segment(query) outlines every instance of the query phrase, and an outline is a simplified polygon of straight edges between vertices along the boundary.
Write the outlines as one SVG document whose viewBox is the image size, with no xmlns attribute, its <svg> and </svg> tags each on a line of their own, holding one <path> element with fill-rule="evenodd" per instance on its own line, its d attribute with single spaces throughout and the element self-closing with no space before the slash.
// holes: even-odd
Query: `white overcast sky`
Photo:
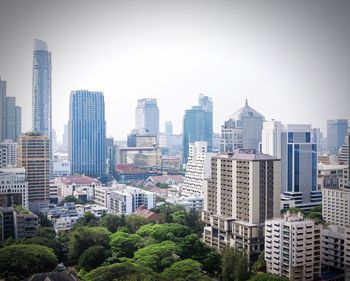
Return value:
<svg viewBox="0 0 350 281">
<path fill-rule="evenodd" d="M 111 1 L 69 0 L 0 0 L 0 77 L 8 82 L 8 96 L 17 96 L 17 102 L 23 109 L 23 132 L 31 129 L 31 86 L 33 37 L 48 41 L 53 61 L 53 126 L 60 141 L 64 125 L 68 120 L 70 91 L 80 89 L 104 91 L 106 106 L 107 135 L 123 140 L 134 125 L 134 116 L 137 98 L 156 97 L 160 110 L 160 127 L 163 131 L 165 120 L 172 120 L 176 134 L 181 131 L 184 110 L 197 103 L 199 93 L 211 96 L 214 101 L 214 130 L 219 133 L 221 124 L 248 99 L 250 105 L 269 119 L 276 119 L 286 123 L 310 123 L 315 127 L 325 128 L 326 120 L 333 118 L 350 118 L 350 54 L 350 1 L 326 0 L 283 1 L 277 0 L 252 1 L 190 0 L 139 0 Z"/>
</svg>

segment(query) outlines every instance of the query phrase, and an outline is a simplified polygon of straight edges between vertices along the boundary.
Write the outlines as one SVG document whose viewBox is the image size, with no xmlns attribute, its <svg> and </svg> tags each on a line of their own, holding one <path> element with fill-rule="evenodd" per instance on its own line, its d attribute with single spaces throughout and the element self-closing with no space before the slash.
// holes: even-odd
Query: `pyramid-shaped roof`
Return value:
<svg viewBox="0 0 350 281">
<path fill-rule="evenodd" d="M 243 119 L 241 118 L 243 117 L 260 117 L 264 119 L 264 116 L 252 108 L 248 105 L 248 100 L 246 99 L 245 105 L 230 116 L 230 119 L 237 120 Z"/>
</svg>

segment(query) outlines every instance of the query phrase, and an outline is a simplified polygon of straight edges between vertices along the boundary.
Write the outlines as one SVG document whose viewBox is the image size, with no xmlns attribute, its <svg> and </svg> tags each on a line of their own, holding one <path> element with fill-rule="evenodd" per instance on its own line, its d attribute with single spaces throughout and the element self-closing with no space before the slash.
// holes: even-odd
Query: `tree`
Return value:
<svg viewBox="0 0 350 281">
<path fill-rule="evenodd" d="M 170 241 L 165 241 L 158 244 L 153 244 L 140 249 L 134 254 L 134 258 L 136 262 L 144 266 L 149 267 L 153 270 L 157 272 L 161 272 L 164 268 L 168 267 L 176 261 L 179 260 L 178 254 L 179 250 L 178 246 L 174 242 Z"/>
<path fill-rule="evenodd" d="M 62 245 L 57 238 L 48 238 L 36 236 L 36 237 L 29 238 L 22 241 L 21 243 L 24 244 L 34 244 L 38 245 L 45 246 L 53 250 L 59 261 L 61 261 L 64 259 L 65 255 Z"/>
<path fill-rule="evenodd" d="M 222 255 L 222 261 L 221 265 L 222 279 L 224 281 L 229 281 L 233 280 L 238 281 L 243 281 L 247 280 L 249 276 L 248 269 L 248 262 L 247 258 L 245 254 L 239 251 L 235 251 L 234 248 L 227 246 Z"/>
<path fill-rule="evenodd" d="M 91 212 L 89 211 L 84 213 L 83 217 L 79 218 L 75 225 L 74 223 L 73 229 L 75 229 L 79 227 L 85 226 L 94 227 L 99 225 L 98 218 Z"/>
<path fill-rule="evenodd" d="M 134 214 L 131 214 L 126 217 L 126 226 L 129 232 L 130 233 L 134 233 L 142 226 L 148 223 L 148 222 L 145 218 Z"/>
<path fill-rule="evenodd" d="M 297 213 L 299 212 L 304 213 L 304 211 L 302 209 L 294 207 L 290 207 L 292 208 L 286 208 L 281 210 L 281 214 L 283 214 L 287 212 L 288 211 L 291 213 Z"/>
<path fill-rule="evenodd" d="M 137 232 L 137 234 L 141 235 L 143 237 L 150 237 L 158 241 L 164 241 L 168 240 L 177 241 L 181 238 L 182 238 L 190 234 L 191 230 L 187 227 L 179 224 L 173 223 L 168 223 L 164 224 L 148 224 L 141 227 L 140 228 Z"/>
<path fill-rule="evenodd" d="M 252 267 L 252 271 L 255 273 L 261 272 L 265 272 L 266 270 L 266 263 L 264 257 L 264 252 L 262 252 L 259 256 L 258 260 L 254 263 Z"/>
<path fill-rule="evenodd" d="M 290 280 L 288 278 L 275 275 L 268 273 L 263 273 L 255 275 L 248 280 L 249 281 L 286 281 Z"/>
<path fill-rule="evenodd" d="M 83 269 L 87 271 L 91 271 L 91 270 L 96 268 L 99 266 L 110 256 L 111 252 L 102 246 L 93 246 L 84 251 L 82 255 L 79 257 L 78 266 Z"/>
<path fill-rule="evenodd" d="M 79 200 L 79 199 L 72 195 L 69 195 L 67 196 L 61 201 L 59 205 L 61 205 L 61 206 L 65 204 L 63 203 L 67 203 L 72 202 L 76 204 L 83 204 L 83 202 Z"/>
<path fill-rule="evenodd" d="M 41 212 L 40 212 L 38 216 L 39 216 L 39 220 L 41 228 L 42 227 L 53 227 L 53 222 L 52 224 L 51 220 L 48 219 L 47 215 L 46 215 Z"/>
<path fill-rule="evenodd" d="M 100 245 L 106 248 L 109 248 L 109 241 L 111 233 L 105 228 L 101 227 L 81 227 L 72 231 L 69 236 L 69 254 L 72 259 L 78 259 L 81 254 L 91 246 Z"/>
<path fill-rule="evenodd" d="M 57 263 L 57 258 L 51 249 L 47 247 L 33 244 L 29 245 L 19 244 L 8 246 L 0 249 L 0 277 L 9 280 L 21 280 L 25 278 L 30 276 L 35 273 L 51 271 L 56 267 Z"/>
<path fill-rule="evenodd" d="M 135 281 L 161 281 L 162 279 L 153 271 L 149 268 L 132 262 L 131 261 L 127 261 L 122 263 L 117 263 L 110 265 L 97 268 L 86 274 L 83 278 L 84 281 L 122 281 L 126 280 Z"/>
<path fill-rule="evenodd" d="M 206 280 L 210 281 L 211 279 L 202 272 L 201 267 L 202 267 L 200 263 L 191 259 L 187 259 L 176 262 L 169 267 L 164 270 L 161 275 L 166 279 L 164 280 L 197 280 L 206 281 Z"/>
<path fill-rule="evenodd" d="M 187 211 L 181 210 L 179 211 L 177 211 L 172 214 L 171 217 L 172 222 L 184 225 L 185 224 L 186 212 Z"/>
<path fill-rule="evenodd" d="M 119 231 L 111 235 L 110 244 L 114 257 L 119 258 L 124 257 L 131 258 L 134 256 L 134 252 L 142 246 L 142 240 L 143 240 L 141 236 L 137 234 L 130 234 L 125 232 Z"/>
<path fill-rule="evenodd" d="M 203 231 L 204 224 L 203 223 L 201 220 L 201 217 L 200 212 L 193 208 L 186 214 L 185 218 L 185 222 L 184 224 L 196 233 L 200 235 Z"/>
<path fill-rule="evenodd" d="M 111 232 L 113 233 L 117 231 L 120 227 L 125 227 L 126 225 L 125 217 L 123 214 L 122 216 L 110 214 L 106 214 L 101 218 L 100 225 L 106 228 Z"/>
</svg>

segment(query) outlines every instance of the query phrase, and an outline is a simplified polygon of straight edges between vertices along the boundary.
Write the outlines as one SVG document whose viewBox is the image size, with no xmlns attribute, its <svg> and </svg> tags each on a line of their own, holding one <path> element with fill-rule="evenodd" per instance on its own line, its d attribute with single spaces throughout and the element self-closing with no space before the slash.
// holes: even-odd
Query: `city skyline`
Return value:
<svg viewBox="0 0 350 281">
<path fill-rule="evenodd" d="M 199 93 L 210 96 L 214 99 L 214 131 L 218 133 L 223 122 L 248 99 L 253 108 L 265 115 L 267 120 L 276 119 L 286 123 L 309 123 L 325 132 L 327 119 L 349 118 L 347 86 L 347 75 L 350 63 L 347 51 L 350 45 L 349 34 L 350 21 L 347 16 L 350 6 L 346 1 L 335 1 L 331 4 L 321 1 L 316 5 L 305 3 L 278 3 L 269 0 L 263 5 L 256 0 L 249 3 L 223 1 L 219 3 L 191 1 L 162 2 L 152 1 L 147 4 L 140 2 L 107 1 L 101 4 L 91 2 L 89 6 L 80 1 L 63 5 L 55 1 L 3 1 L 0 11 L 0 26 L 8 27 L 0 30 L 3 43 L 1 55 L 0 76 L 7 81 L 9 96 L 16 96 L 18 103 L 23 109 L 23 132 L 31 130 L 31 87 L 32 43 L 34 38 L 42 39 L 48 43 L 52 58 L 53 126 L 60 142 L 64 124 L 68 122 L 69 94 L 74 89 L 86 89 L 105 92 L 106 105 L 107 134 L 123 140 L 134 124 L 134 108 L 136 100 L 148 97 L 157 99 L 160 112 L 160 125 L 166 120 L 172 120 L 175 134 L 182 130 L 182 119 L 185 110 L 195 104 Z M 93 23 L 77 20 L 77 13 L 96 19 Z M 102 11 L 100 17 L 95 11 Z M 118 123 L 113 120 L 124 120 Z"/>
</svg>

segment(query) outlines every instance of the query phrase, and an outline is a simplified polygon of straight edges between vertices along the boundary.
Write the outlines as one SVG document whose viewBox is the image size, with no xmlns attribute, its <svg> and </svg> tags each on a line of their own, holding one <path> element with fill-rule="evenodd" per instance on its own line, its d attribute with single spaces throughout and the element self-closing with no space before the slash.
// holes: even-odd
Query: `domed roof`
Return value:
<svg viewBox="0 0 350 281">
<path fill-rule="evenodd" d="M 229 119 L 238 120 L 242 119 L 242 117 L 252 117 L 259 118 L 259 117 L 264 119 L 264 117 L 263 115 L 259 113 L 248 105 L 248 101 L 246 98 L 245 106 L 244 106 L 238 110 L 233 114 L 229 117 L 231 118 Z"/>
</svg>

